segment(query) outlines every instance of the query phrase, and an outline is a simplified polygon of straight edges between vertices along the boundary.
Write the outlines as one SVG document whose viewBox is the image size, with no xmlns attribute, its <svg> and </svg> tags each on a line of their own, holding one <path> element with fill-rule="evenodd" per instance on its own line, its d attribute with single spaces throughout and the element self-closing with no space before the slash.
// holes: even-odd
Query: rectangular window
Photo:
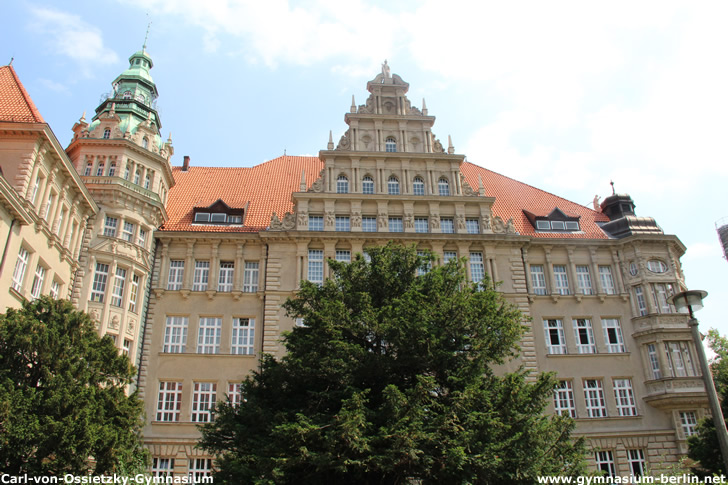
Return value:
<svg viewBox="0 0 728 485">
<path fill-rule="evenodd" d="M 573 325 L 578 354 L 596 353 L 596 347 L 594 339 L 592 324 L 590 319 L 581 318 L 573 320 Z"/>
<path fill-rule="evenodd" d="M 50 293 L 49 293 L 52 298 L 57 299 L 59 298 L 60 290 L 60 284 L 57 280 L 53 280 L 51 284 Z"/>
<path fill-rule="evenodd" d="M 37 175 L 33 188 L 31 198 L 31 204 L 35 205 L 36 200 L 39 188 L 41 177 Z"/>
<path fill-rule="evenodd" d="M 228 383 L 228 397 L 229 403 L 233 406 L 239 405 L 242 401 L 242 383 Z"/>
<path fill-rule="evenodd" d="M 603 471 L 604 476 L 611 477 L 616 476 L 615 464 L 612 451 L 608 450 L 604 451 L 595 451 L 595 459 L 597 470 Z"/>
<path fill-rule="evenodd" d="M 630 379 L 620 378 L 622 379 L 613 379 L 613 385 L 617 411 L 619 416 L 636 416 L 637 414 L 636 406 L 632 384 Z"/>
<path fill-rule="evenodd" d="M 673 341 L 664 343 L 665 350 L 667 357 L 667 364 L 670 377 L 684 377 L 697 375 L 695 370 L 689 345 L 687 341 Z"/>
<path fill-rule="evenodd" d="M 429 227 L 428 218 L 426 217 L 416 217 L 415 220 L 415 232 L 420 233 L 425 233 L 429 232 Z"/>
<path fill-rule="evenodd" d="M 208 288 L 210 261 L 204 261 L 196 260 L 195 265 L 192 291 L 206 291 Z"/>
<path fill-rule="evenodd" d="M 244 269 L 244 275 L 243 292 L 254 293 L 258 291 L 259 271 L 259 262 L 255 261 L 249 261 L 245 262 Z"/>
<path fill-rule="evenodd" d="M 124 221 L 122 231 L 121 238 L 129 242 L 132 242 L 134 237 L 135 225 L 130 222 Z"/>
<path fill-rule="evenodd" d="M 91 294 L 91 301 L 99 302 L 103 302 L 106 288 L 109 266 L 108 264 L 97 263 L 95 271 Z"/>
<path fill-rule="evenodd" d="M 558 415 L 563 415 L 575 418 L 576 416 L 576 411 L 573 390 L 571 381 L 565 380 L 560 380 L 554 390 L 554 403 L 555 413 Z"/>
<path fill-rule="evenodd" d="M 660 284 L 653 284 L 652 286 L 655 306 L 660 313 L 673 313 L 672 305 L 669 304 L 667 300 L 673 293 L 673 289 L 671 284 L 658 283 Z"/>
<path fill-rule="evenodd" d="M 128 356 L 129 356 L 131 349 L 132 341 L 128 339 L 124 339 L 123 341 L 122 354 Z"/>
<path fill-rule="evenodd" d="M 162 458 L 154 457 L 152 465 L 151 473 L 153 477 L 173 477 L 174 463 L 174 458 Z"/>
<path fill-rule="evenodd" d="M 194 382 L 192 405 L 191 420 L 192 422 L 203 423 L 209 422 L 213 420 L 212 409 L 214 407 L 216 400 L 216 383 L 206 382 Z"/>
<path fill-rule="evenodd" d="M 644 316 L 648 314 L 648 312 L 644 295 L 643 290 L 641 286 L 635 286 L 634 289 L 638 310 L 640 316 Z"/>
<path fill-rule="evenodd" d="M 616 293 L 613 276 L 612 275 L 612 268 L 609 266 L 600 265 L 598 268 L 601 286 L 604 293 L 611 295 Z"/>
<path fill-rule="evenodd" d="M 124 289 L 126 276 L 126 269 L 121 268 L 117 268 L 115 274 L 114 285 L 112 290 L 111 305 L 119 307 L 122 307 Z"/>
<path fill-rule="evenodd" d="M 146 245 L 146 230 L 140 227 L 139 230 L 138 238 L 137 243 L 139 246 L 145 247 Z"/>
<path fill-rule="evenodd" d="M 45 212 L 43 216 L 44 219 L 48 222 L 50 222 L 49 217 L 52 213 L 51 209 L 53 204 L 54 198 L 54 194 L 51 192 L 48 197 L 46 206 L 45 207 Z"/>
<path fill-rule="evenodd" d="M 657 349 L 656 344 L 648 344 L 647 349 L 648 359 L 650 364 L 652 379 L 661 379 L 662 377 L 660 366 L 657 353 Z"/>
<path fill-rule="evenodd" d="M 362 232 L 377 232 L 377 222 L 375 217 L 364 216 L 362 219 Z"/>
<path fill-rule="evenodd" d="M 450 233 L 448 234 L 454 233 L 454 222 L 452 218 L 440 218 L 441 233 Z"/>
<path fill-rule="evenodd" d="M 470 252 L 470 265 L 471 281 L 474 283 L 480 283 L 484 278 L 485 273 L 482 253 L 478 252 Z"/>
<path fill-rule="evenodd" d="M 546 295 L 547 293 L 545 274 L 543 265 L 531 265 L 530 267 L 532 288 L 533 292 L 538 295 Z"/>
<path fill-rule="evenodd" d="M 309 215 L 309 231 L 324 231 L 324 225 L 323 216 L 317 215 Z"/>
<path fill-rule="evenodd" d="M 198 354 L 218 354 L 220 350 L 220 346 L 222 323 L 222 319 L 214 317 L 200 317 L 199 327 L 197 351 Z"/>
<path fill-rule="evenodd" d="M 576 268 L 577 280 L 579 292 L 585 295 L 589 295 L 593 294 L 592 284 L 588 265 L 577 265 Z"/>
<path fill-rule="evenodd" d="M 428 261 L 418 267 L 416 271 L 417 276 L 422 276 L 428 273 L 431 269 L 431 263 L 432 262 Z M 423 251 L 417 251 L 417 255 L 421 257 L 425 257 L 427 256 L 425 252 Z"/>
<path fill-rule="evenodd" d="M 451 261 L 457 259 L 457 252 L 453 251 L 444 251 L 443 256 L 443 260 L 444 264 L 446 264 Z"/>
<path fill-rule="evenodd" d="M 686 438 L 696 433 L 697 427 L 697 419 L 696 415 L 694 411 L 681 411 L 679 414 L 683 433 Z"/>
<path fill-rule="evenodd" d="M 188 473 L 189 483 L 202 483 L 203 478 L 212 476 L 211 469 L 212 471 L 212 459 L 208 458 L 196 458 L 194 459 L 190 459 Z"/>
<path fill-rule="evenodd" d="M 115 238 L 118 224 L 118 219 L 116 218 L 107 216 L 105 220 L 103 235 Z"/>
<path fill-rule="evenodd" d="M 602 381 L 598 379 L 585 379 L 583 382 L 585 399 L 586 403 L 587 417 L 592 418 L 596 418 L 607 417 L 607 412 L 603 390 Z"/>
<path fill-rule="evenodd" d="M 403 232 L 404 228 L 403 225 L 403 221 L 401 217 L 389 217 L 389 232 Z"/>
<path fill-rule="evenodd" d="M 336 250 L 335 253 L 335 259 L 336 261 L 348 263 L 351 262 L 351 254 L 350 250 Z"/>
<path fill-rule="evenodd" d="M 42 265 L 38 264 L 36 270 L 33 280 L 31 291 L 31 298 L 35 299 L 39 298 L 41 294 L 46 272 L 46 269 Z"/>
<path fill-rule="evenodd" d="M 156 417 L 156 421 L 171 422 L 178 422 L 180 417 L 180 411 L 182 391 L 182 382 L 177 382 L 161 381 L 159 388 L 158 401 Z"/>
<path fill-rule="evenodd" d="M 163 349 L 163 353 L 185 353 L 187 335 L 188 321 L 188 317 L 177 316 L 173 317 L 167 316 L 166 321 Z"/>
<path fill-rule="evenodd" d="M 108 172 L 108 176 L 114 176 L 116 171 L 116 164 L 115 162 L 111 162 Z"/>
<path fill-rule="evenodd" d="M 233 318 L 231 353 L 239 355 L 252 355 L 254 352 L 254 334 L 255 320 L 248 318 Z"/>
<path fill-rule="evenodd" d="M 184 260 L 171 260 L 170 263 L 167 290 L 179 290 L 182 288 L 184 272 Z"/>
<path fill-rule="evenodd" d="M 569 295 L 569 285 L 566 266 L 564 265 L 554 265 L 553 268 L 556 287 L 557 292 L 562 295 Z"/>
<path fill-rule="evenodd" d="M 67 211 L 62 207 L 59 213 L 56 230 L 55 232 L 61 239 L 61 233 L 63 229 L 63 222 Z"/>
<path fill-rule="evenodd" d="M 619 319 L 602 319 L 602 324 L 607 352 L 612 353 L 621 353 L 626 352 L 623 336 Z"/>
<path fill-rule="evenodd" d="M 14 270 L 12 284 L 12 288 L 19 292 L 22 292 L 22 287 L 23 281 L 29 258 L 29 254 L 27 250 L 21 247 L 19 251 L 18 257 Z"/>
<path fill-rule="evenodd" d="M 321 285 L 323 284 L 323 250 L 309 250 L 308 255 L 308 280 L 313 283 Z"/>
<path fill-rule="evenodd" d="M 128 307 L 129 311 L 136 313 L 137 311 L 137 301 L 139 292 L 140 276 L 136 274 L 132 275 L 130 290 L 129 301 L 129 305 Z"/>
<path fill-rule="evenodd" d="M 567 350 L 562 321 L 558 319 L 549 319 L 544 321 L 544 330 L 547 349 L 549 354 L 566 354 Z"/>
<path fill-rule="evenodd" d="M 234 262 L 228 261 L 221 261 L 220 263 L 219 270 L 218 285 L 217 292 L 231 292 L 233 288 L 234 266 Z"/>
<path fill-rule="evenodd" d="M 646 461 L 644 451 L 641 449 L 627 449 L 627 456 L 631 475 L 637 477 L 643 476 L 646 470 Z"/>
<path fill-rule="evenodd" d="M 336 216 L 335 223 L 335 227 L 336 231 L 343 232 L 350 232 L 350 220 L 349 216 Z"/>
<path fill-rule="evenodd" d="M 466 230 L 468 234 L 480 234 L 480 230 L 479 223 L 478 219 L 472 219 L 468 218 L 467 220 L 466 218 Z"/>
</svg>

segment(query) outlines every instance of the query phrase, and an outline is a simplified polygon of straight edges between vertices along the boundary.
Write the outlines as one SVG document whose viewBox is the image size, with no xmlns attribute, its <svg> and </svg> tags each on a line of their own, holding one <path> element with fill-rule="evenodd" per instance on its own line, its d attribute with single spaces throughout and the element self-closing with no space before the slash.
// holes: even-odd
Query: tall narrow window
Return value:
<svg viewBox="0 0 728 485">
<path fill-rule="evenodd" d="M 626 351 L 620 323 L 619 319 L 602 319 L 602 323 L 607 353 L 622 353 Z"/>
<path fill-rule="evenodd" d="M 611 295 L 616 293 L 613 276 L 612 275 L 612 270 L 610 266 L 601 265 L 598 267 L 601 286 L 604 293 Z"/>
<path fill-rule="evenodd" d="M 92 172 L 93 167 L 93 163 L 88 161 L 84 170 L 84 176 L 90 176 Z"/>
<path fill-rule="evenodd" d="M 197 260 L 195 263 L 195 267 L 194 274 L 192 291 L 206 291 L 208 288 L 210 262 Z"/>
<path fill-rule="evenodd" d="M 374 194 L 374 182 L 373 178 L 369 176 L 365 176 L 362 181 L 362 193 L 365 194 Z"/>
<path fill-rule="evenodd" d="M 576 268 L 577 280 L 579 292 L 585 295 L 589 295 L 593 294 L 592 284 L 588 265 L 577 265 Z"/>
<path fill-rule="evenodd" d="M 576 416 L 576 411 L 573 390 L 571 381 L 567 380 L 560 380 L 554 390 L 554 407 L 556 415 L 563 415 L 575 418 Z"/>
<path fill-rule="evenodd" d="M 637 414 L 636 405 L 631 380 L 624 378 L 619 379 L 613 379 L 613 385 L 617 411 L 619 416 L 636 416 Z"/>
<path fill-rule="evenodd" d="M 52 207 L 54 200 L 54 196 L 53 192 L 50 192 L 47 201 L 45 208 L 45 212 L 43 216 L 43 217 L 46 221 L 50 223 L 50 216 L 52 212 Z"/>
<path fill-rule="evenodd" d="M 105 165 L 103 161 L 100 161 L 97 166 L 96 176 L 102 176 L 104 175 L 104 171 Z"/>
<path fill-rule="evenodd" d="M 417 276 L 422 276 L 428 273 L 431 269 L 431 262 L 428 260 L 419 266 L 416 271 Z M 427 253 L 424 251 L 417 251 L 418 256 L 423 258 L 427 257 Z"/>
<path fill-rule="evenodd" d="M 114 280 L 114 285 L 112 290 L 111 305 L 119 307 L 122 307 L 124 289 L 126 276 L 126 269 L 120 268 L 117 267 Z"/>
<path fill-rule="evenodd" d="M 452 218 L 441 218 L 440 222 L 441 230 L 442 233 L 447 233 L 451 234 L 454 233 L 454 222 Z"/>
<path fill-rule="evenodd" d="M 222 318 L 212 317 L 201 317 L 200 319 L 198 337 L 197 353 L 202 354 L 218 354 L 220 349 L 220 345 L 222 322 Z"/>
<path fill-rule="evenodd" d="M 142 141 L 142 145 L 144 149 L 148 149 L 149 141 L 148 137 L 144 137 Z"/>
<path fill-rule="evenodd" d="M 308 280 L 313 283 L 321 285 L 323 284 L 323 250 L 308 250 Z"/>
<path fill-rule="evenodd" d="M 610 449 L 605 451 L 595 451 L 595 460 L 597 469 L 603 472 L 605 476 L 610 477 L 616 476 L 616 471 L 613 453 Z"/>
<path fill-rule="evenodd" d="M 141 227 L 139 229 L 137 244 L 142 247 L 146 247 L 146 230 Z"/>
<path fill-rule="evenodd" d="M 556 287 L 557 292 L 562 295 L 569 295 L 569 286 L 566 265 L 554 265 L 553 268 Z"/>
<path fill-rule="evenodd" d="M 634 286 L 634 290 L 638 311 L 640 316 L 644 316 L 648 314 L 646 303 L 642 286 Z"/>
<path fill-rule="evenodd" d="M 697 419 L 696 415 L 694 411 L 681 411 L 679 414 L 683 433 L 686 438 L 696 433 L 697 429 Z"/>
<path fill-rule="evenodd" d="M 63 223 L 65 216 L 67 212 L 63 207 L 61 203 L 61 211 L 60 209 L 55 233 L 61 238 L 62 234 L 61 233 L 63 229 Z"/>
<path fill-rule="evenodd" d="M 184 272 L 184 260 L 171 260 L 170 263 L 167 290 L 179 290 L 182 288 Z"/>
<path fill-rule="evenodd" d="M 105 218 L 105 222 L 103 234 L 105 236 L 115 237 L 117 229 L 118 223 L 118 219 L 113 217 L 108 216 Z"/>
<path fill-rule="evenodd" d="M 651 379 L 661 379 L 662 375 L 661 371 L 658 357 L 656 344 L 648 344 L 647 349 L 648 359 L 650 364 L 651 374 Z"/>
<path fill-rule="evenodd" d="M 440 178 L 438 182 L 438 191 L 440 196 L 448 196 L 450 195 L 450 191 L 449 184 L 448 180 L 444 178 Z"/>
<path fill-rule="evenodd" d="M 234 262 L 230 261 L 220 261 L 219 272 L 218 285 L 217 292 L 231 292 L 233 288 L 234 266 Z"/>
<path fill-rule="evenodd" d="M 484 278 L 485 273 L 483 260 L 483 256 L 481 252 L 470 252 L 470 265 L 471 281 L 474 283 L 480 283 Z"/>
<path fill-rule="evenodd" d="M 396 152 L 397 150 L 397 145 L 396 140 L 392 137 L 388 137 L 385 141 L 385 148 L 386 152 Z"/>
<path fill-rule="evenodd" d="M 103 138 L 105 139 L 109 139 L 110 137 L 111 132 L 110 128 L 105 128 L 103 132 Z"/>
<path fill-rule="evenodd" d="M 108 176 L 115 176 L 116 168 L 116 162 L 112 161 L 110 164 L 108 172 Z"/>
<path fill-rule="evenodd" d="M 245 262 L 244 273 L 243 292 L 254 293 L 258 291 L 259 269 L 259 262 L 255 261 L 249 261 Z"/>
<path fill-rule="evenodd" d="M 425 187 L 424 182 L 422 178 L 418 176 L 414 178 L 413 183 L 413 194 L 416 195 L 425 195 Z"/>
<path fill-rule="evenodd" d="M 400 193 L 399 181 L 398 180 L 395 176 L 390 176 L 388 180 L 388 194 L 391 195 L 399 195 Z"/>
<path fill-rule="evenodd" d="M 146 189 L 150 189 L 151 183 L 151 178 L 148 172 L 145 176 L 144 187 Z"/>
<path fill-rule="evenodd" d="M 567 350 L 562 320 L 558 319 L 548 319 L 544 321 L 544 326 L 545 338 L 548 354 L 566 354 Z"/>
<path fill-rule="evenodd" d="M 573 320 L 574 331 L 578 354 L 584 354 L 597 352 L 595 347 L 593 331 L 590 319 L 581 318 Z"/>
<path fill-rule="evenodd" d="M 667 363 L 670 377 L 678 377 L 697 376 L 696 371 L 694 366 L 690 348 L 687 341 L 673 341 L 669 342 L 664 342 L 664 345 L 667 358 Z"/>
<path fill-rule="evenodd" d="M 242 383 L 228 383 L 228 397 L 229 403 L 233 406 L 238 406 L 243 400 L 243 389 Z"/>
<path fill-rule="evenodd" d="M 151 470 L 152 477 L 173 477 L 174 465 L 174 458 L 166 458 L 154 457 Z"/>
<path fill-rule="evenodd" d="M 31 298 L 35 299 L 39 298 L 41 294 L 45 276 L 46 270 L 42 265 L 38 264 L 36 270 L 33 281 L 31 289 Z"/>
<path fill-rule="evenodd" d="M 547 295 L 545 274 L 543 265 L 530 265 L 531 278 L 532 288 L 533 292 L 538 295 Z"/>
<path fill-rule="evenodd" d="M 182 382 L 177 382 L 161 381 L 159 388 L 158 401 L 156 417 L 156 421 L 173 422 L 178 422 L 180 417 L 181 400 L 182 390 Z"/>
<path fill-rule="evenodd" d="M 586 403 L 587 417 L 592 418 L 599 418 L 607 416 L 607 411 L 604 396 L 602 381 L 598 379 L 585 379 L 583 382 L 585 399 Z"/>
<path fill-rule="evenodd" d="M 206 382 L 194 382 L 194 386 L 192 404 L 191 421 L 201 423 L 209 422 L 213 420 L 212 411 L 216 401 L 216 383 Z"/>
<path fill-rule="evenodd" d="M 140 169 L 135 172 L 133 183 L 137 185 L 139 185 L 140 181 L 141 173 Z"/>
<path fill-rule="evenodd" d="M 35 181 L 32 192 L 31 199 L 31 204 L 35 205 L 39 188 L 41 178 L 39 174 L 35 180 Z"/>
<path fill-rule="evenodd" d="M 128 356 L 130 355 L 131 349 L 132 341 L 128 339 L 124 339 L 123 341 L 122 348 L 122 354 Z"/>
<path fill-rule="evenodd" d="M 57 280 L 53 280 L 51 284 L 51 286 L 49 294 L 52 298 L 57 299 L 59 298 L 60 290 L 60 284 Z"/>
<path fill-rule="evenodd" d="M 646 461 L 644 451 L 641 449 L 627 449 L 627 456 L 631 475 L 637 477 L 643 476 L 646 470 Z"/>
<path fill-rule="evenodd" d="M 139 291 L 140 277 L 138 274 L 133 274 L 131 280 L 129 299 L 129 303 L 128 307 L 129 311 L 136 313 L 137 311 L 137 303 Z"/>
<path fill-rule="evenodd" d="M 95 270 L 94 279 L 92 284 L 91 301 L 99 302 L 103 302 L 106 288 L 109 266 L 108 264 L 97 263 Z"/>
<path fill-rule="evenodd" d="M 255 319 L 245 318 L 233 318 L 232 338 L 231 347 L 231 353 L 239 355 L 251 355 L 254 353 L 255 323 Z"/>
<path fill-rule="evenodd" d="M 134 237 L 135 227 L 133 223 L 126 221 L 123 222 L 121 238 L 125 240 L 125 241 L 132 242 Z"/>
<path fill-rule="evenodd" d="M 163 349 L 162 351 L 166 353 L 185 353 L 186 345 L 188 322 L 188 317 L 177 316 L 171 317 L 169 315 L 166 319 L 165 333 L 164 338 Z"/>
<path fill-rule="evenodd" d="M 344 194 L 348 193 L 349 191 L 349 181 L 347 176 L 343 175 L 339 175 L 337 179 L 336 188 L 337 193 Z"/>
<path fill-rule="evenodd" d="M 672 306 L 669 304 L 667 300 L 673 293 L 673 289 L 671 284 L 657 283 L 652 285 L 655 306 L 660 313 L 673 313 Z"/>
</svg>

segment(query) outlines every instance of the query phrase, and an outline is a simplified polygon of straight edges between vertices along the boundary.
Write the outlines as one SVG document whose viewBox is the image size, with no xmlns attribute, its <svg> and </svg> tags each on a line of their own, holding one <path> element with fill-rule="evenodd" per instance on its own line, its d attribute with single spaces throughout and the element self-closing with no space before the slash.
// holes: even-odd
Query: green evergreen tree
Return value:
<svg viewBox="0 0 728 485">
<path fill-rule="evenodd" d="M 699 462 L 694 470 L 699 476 L 721 475 L 728 475 L 724 465 L 714 422 L 711 416 L 700 421 L 696 434 L 688 438 L 688 457 Z M 721 408 L 724 418 L 728 417 L 728 403 L 726 399 L 726 391 L 728 391 L 728 339 L 712 328 L 708 333 L 708 340 L 710 348 L 715 352 L 716 356 L 710 365 L 716 389 L 721 400 Z"/>
<path fill-rule="evenodd" d="M 128 358 L 119 354 L 109 337 L 100 338 L 90 318 L 84 313 L 75 310 L 70 302 L 43 297 L 33 302 L 25 302 L 20 310 L 10 309 L 0 317 L 0 469 L 11 475 L 28 474 L 32 476 L 74 474 L 134 473 L 145 470 L 147 453 L 141 442 L 143 404 L 135 394 L 127 396 L 124 388 L 133 381 L 135 371 Z"/>
<path fill-rule="evenodd" d="M 202 427 L 201 447 L 219 456 L 215 483 L 398 484 L 402 483 L 507 484 L 536 483 L 537 475 L 556 474 L 574 475 L 582 471 L 582 441 L 571 439 L 572 419 L 542 415 L 548 401 L 552 399 L 555 382 L 550 374 L 529 379 L 525 371 L 497 374 L 493 368 L 513 356 L 524 330 L 523 315 L 496 292 L 489 281 L 467 285 L 463 261 L 453 261 L 417 277 L 417 270 L 434 258 L 421 258 L 414 249 L 392 245 L 368 250 L 371 263 L 359 256 L 350 264 L 330 261 L 333 276 L 320 286 L 303 281 L 299 292 L 284 304 L 290 316 L 304 318 L 305 327 L 296 328 L 283 338 L 288 352 L 280 361 L 264 355 L 260 370 L 243 383 L 244 402 L 235 407 L 226 402 L 217 406 L 215 421 Z"/>
</svg>

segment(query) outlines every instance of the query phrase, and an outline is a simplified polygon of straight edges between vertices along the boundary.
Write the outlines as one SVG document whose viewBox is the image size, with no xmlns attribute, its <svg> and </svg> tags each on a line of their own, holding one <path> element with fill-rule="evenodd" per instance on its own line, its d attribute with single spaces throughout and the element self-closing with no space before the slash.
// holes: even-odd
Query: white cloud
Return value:
<svg viewBox="0 0 728 485">
<path fill-rule="evenodd" d="M 42 78 L 38 80 L 45 88 L 51 91 L 58 93 L 68 93 L 70 92 L 67 86 L 49 79 Z"/>
<path fill-rule="evenodd" d="M 48 38 L 48 44 L 52 50 L 58 54 L 66 56 L 78 63 L 84 75 L 89 76 L 93 71 L 94 64 L 112 64 L 118 62 L 118 57 L 115 52 L 104 46 L 102 31 L 98 28 L 82 20 L 80 16 L 48 8 L 31 7 L 32 20 L 29 28 L 38 34 Z"/>
</svg>

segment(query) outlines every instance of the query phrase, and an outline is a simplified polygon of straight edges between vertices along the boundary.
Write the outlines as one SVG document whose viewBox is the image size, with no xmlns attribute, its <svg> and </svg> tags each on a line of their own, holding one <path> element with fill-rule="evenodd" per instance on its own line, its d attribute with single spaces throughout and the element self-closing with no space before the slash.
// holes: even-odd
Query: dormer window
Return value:
<svg viewBox="0 0 728 485">
<path fill-rule="evenodd" d="M 142 145 L 144 149 L 148 149 L 149 141 L 150 140 L 146 137 L 144 137 L 142 141 Z"/>
<path fill-rule="evenodd" d="M 198 224 L 215 225 L 241 225 L 243 222 L 245 208 L 231 208 L 220 199 L 207 207 L 198 207 L 194 208 L 193 222 Z"/>
<path fill-rule="evenodd" d="M 104 139 L 108 139 L 110 138 L 110 134 L 111 132 L 110 128 L 106 128 L 105 130 L 104 128 L 103 137 Z"/>
<path fill-rule="evenodd" d="M 388 137 L 385 142 L 385 151 L 388 152 L 397 152 L 397 145 L 396 140 L 392 137 Z"/>
<path fill-rule="evenodd" d="M 577 232 L 581 231 L 579 222 L 580 216 L 576 215 L 568 214 L 558 208 L 554 208 L 549 214 L 537 214 L 524 210 L 524 213 L 537 231 L 552 232 Z"/>
<path fill-rule="evenodd" d="M 227 214 L 223 213 L 214 213 L 210 214 L 210 222 L 215 223 L 223 223 L 227 222 Z"/>
</svg>

